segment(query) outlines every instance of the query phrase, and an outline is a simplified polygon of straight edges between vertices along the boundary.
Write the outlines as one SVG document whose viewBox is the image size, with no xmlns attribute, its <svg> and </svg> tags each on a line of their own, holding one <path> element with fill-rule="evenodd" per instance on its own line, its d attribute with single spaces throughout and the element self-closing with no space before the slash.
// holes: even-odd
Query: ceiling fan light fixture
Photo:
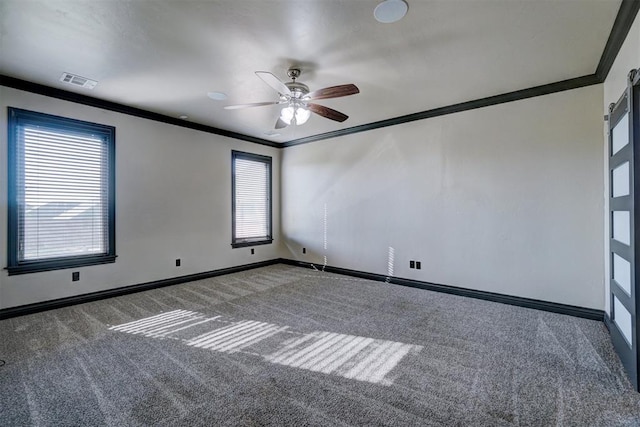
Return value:
<svg viewBox="0 0 640 427">
<path fill-rule="evenodd" d="M 289 125 L 302 125 L 308 121 L 312 113 L 328 119 L 341 123 L 348 119 L 347 115 L 328 107 L 318 104 L 312 101 L 348 96 L 360 93 L 359 89 L 353 84 L 349 84 L 327 87 L 310 92 L 307 85 L 295 81 L 299 73 L 299 69 L 290 69 L 287 75 L 294 80 L 285 84 L 272 73 L 263 71 L 256 71 L 255 74 L 279 94 L 278 101 L 258 102 L 244 104 L 226 105 L 223 109 L 232 110 L 254 107 L 277 105 L 284 105 L 275 124 L 275 129 L 282 129 Z"/>
<path fill-rule="evenodd" d="M 280 119 L 288 125 L 294 124 L 297 125 L 301 125 L 307 122 L 311 115 L 311 111 L 301 106 L 294 106 L 290 105 L 281 109 Z"/>
<path fill-rule="evenodd" d="M 384 0 L 375 7 L 374 12 L 374 16 L 377 21 L 383 23 L 393 23 L 398 21 L 402 19 L 406 14 L 408 10 L 408 4 L 403 0 Z"/>
</svg>

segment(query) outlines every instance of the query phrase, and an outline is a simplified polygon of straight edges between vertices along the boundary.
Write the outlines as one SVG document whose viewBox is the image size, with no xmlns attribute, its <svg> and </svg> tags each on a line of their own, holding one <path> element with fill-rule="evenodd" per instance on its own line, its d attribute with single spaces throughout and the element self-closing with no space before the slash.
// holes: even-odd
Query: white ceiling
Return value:
<svg viewBox="0 0 640 427">
<path fill-rule="evenodd" d="M 187 120 L 277 142 L 281 142 L 594 73 L 620 5 L 621 0 L 408 0 L 409 10 L 405 18 L 395 24 L 381 24 L 374 20 L 373 11 L 379 0 L 170 0 L 86 0 L 82 1 L 0 0 L 0 74 L 59 88 L 172 116 L 189 115 Z M 286 71 L 292 65 L 303 69 L 299 80 L 313 89 L 354 82 L 360 89 L 361 94 L 318 102 L 351 116 L 342 124 L 315 115 L 304 125 L 281 130 L 279 137 L 264 134 L 273 128 L 279 112 L 277 106 L 225 111 L 223 105 L 277 100 L 277 94 L 256 76 L 253 71 L 270 71 L 287 82 Z M 99 81 L 93 90 L 73 87 L 58 81 L 64 71 Z M 230 95 L 227 101 L 213 101 L 206 96 L 209 91 L 221 91 Z"/>
</svg>

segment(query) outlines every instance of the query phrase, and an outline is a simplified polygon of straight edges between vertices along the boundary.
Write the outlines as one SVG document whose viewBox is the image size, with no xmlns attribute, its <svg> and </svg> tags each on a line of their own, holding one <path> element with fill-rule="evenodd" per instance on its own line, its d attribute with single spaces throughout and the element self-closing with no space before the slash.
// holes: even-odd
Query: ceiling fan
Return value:
<svg viewBox="0 0 640 427">
<path fill-rule="evenodd" d="M 280 129 L 290 125 L 302 125 L 308 120 L 312 112 L 334 121 L 342 122 L 346 120 L 348 116 L 334 109 L 311 102 L 317 100 L 341 97 L 359 93 L 359 89 L 354 84 L 350 84 L 328 87 L 310 92 L 308 86 L 295 81 L 300 75 L 300 69 L 294 68 L 288 70 L 287 74 L 293 81 L 284 83 L 272 73 L 258 70 L 254 73 L 279 94 L 279 101 L 242 104 L 225 106 L 224 109 L 238 109 L 262 106 L 287 104 L 282 110 L 274 128 Z"/>
</svg>

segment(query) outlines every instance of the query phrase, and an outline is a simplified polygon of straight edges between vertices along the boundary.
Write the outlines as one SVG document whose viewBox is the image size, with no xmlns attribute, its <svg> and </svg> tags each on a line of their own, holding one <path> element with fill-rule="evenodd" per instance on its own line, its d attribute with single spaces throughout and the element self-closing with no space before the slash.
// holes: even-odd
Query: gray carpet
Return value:
<svg viewBox="0 0 640 427">
<path fill-rule="evenodd" d="M 640 426 L 640 394 L 634 392 L 625 377 L 602 323 L 544 312 L 281 265 L 249 271 L 16 318 L 0 321 L 0 358 L 7 361 L 0 369 L 0 426 L 46 425 L 51 426 L 121 426 L 154 425 L 179 426 L 345 425 L 498 426 L 506 425 L 567 426 Z"/>
</svg>

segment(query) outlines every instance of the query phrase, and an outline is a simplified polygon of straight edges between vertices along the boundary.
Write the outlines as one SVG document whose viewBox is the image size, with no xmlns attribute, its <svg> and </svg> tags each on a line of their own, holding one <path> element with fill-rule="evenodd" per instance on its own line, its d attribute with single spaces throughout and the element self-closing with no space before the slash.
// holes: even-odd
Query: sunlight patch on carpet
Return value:
<svg viewBox="0 0 640 427">
<path fill-rule="evenodd" d="M 394 382 L 387 376 L 401 361 L 407 354 L 421 352 L 422 346 L 392 341 L 321 331 L 307 333 L 297 332 L 290 327 L 249 320 L 233 321 L 224 319 L 220 316 L 208 317 L 200 313 L 186 310 L 174 310 L 126 323 L 109 327 L 109 330 L 153 338 L 179 340 L 188 346 L 231 354 L 241 352 L 252 354 L 274 364 L 333 375 L 360 381 L 388 385 Z M 256 349 L 257 344 L 266 342 L 270 344 Z"/>
</svg>

